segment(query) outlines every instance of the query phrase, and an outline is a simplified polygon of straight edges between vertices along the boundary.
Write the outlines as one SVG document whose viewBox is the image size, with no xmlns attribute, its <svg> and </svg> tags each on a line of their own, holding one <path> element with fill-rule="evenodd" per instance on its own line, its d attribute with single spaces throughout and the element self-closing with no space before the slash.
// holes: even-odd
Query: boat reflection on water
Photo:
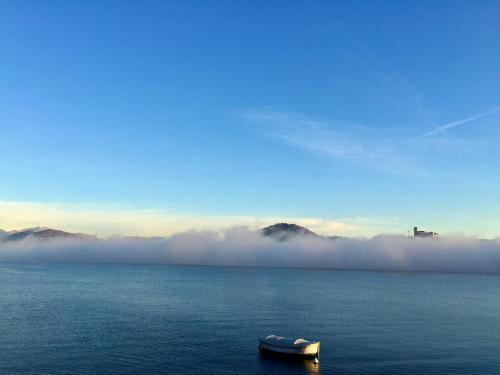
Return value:
<svg viewBox="0 0 500 375">
<path fill-rule="evenodd" d="M 298 356 L 292 356 L 280 353 L 273 352 L 265 350 L 261 350 L 260 353 L 260 367 L 263 373 L 285 373 L 289 372 L 292 373 L 299 370 L 305 371 L 306 374 L 320 374 L 320 363 L 315 362 L 313 358 L 305 358 Z"/>
</svg>

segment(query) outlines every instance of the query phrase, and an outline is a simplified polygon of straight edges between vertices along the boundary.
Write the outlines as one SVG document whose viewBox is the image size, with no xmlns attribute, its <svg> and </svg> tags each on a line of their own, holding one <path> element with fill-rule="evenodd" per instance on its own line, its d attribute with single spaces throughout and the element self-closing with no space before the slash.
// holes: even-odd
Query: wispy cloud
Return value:
<svg viewBox="0 0 500 375">
<path fill-rule="evenodd" d="M 394 136 L 398 132 L 394 129 L 371 129 L 356 123 L 336 120 L 326 120 L 292 112 L 277 111 L 272 109 L 249 109 L 241 112 L 244 118 L 253 124 L 259 133 L 311 153 L 342 160 L 391 173 L 404 174 L 421 174 L 422 172 L 417 166 L 404 156 L 400 149 L 402 141 Z"/>
<path fill-rule="evenodd" d="M 327 121 L 296 113 L 270 110 L 249 110 L 243 112 L 243 115 L 254 123 L 262 126 L 259 130 L 269 136 L 280 139 L 292 145 L 300 147 L 307 150 L 346 159 L 365 158 L 372 158 L 375 156 L 358 141 L 349 136 L 344 132 L 340 132 L 334 129 L 341 126 L 346 127 L 353 127 L 358 125 L 351 123 L 335 121 Z"/>
<path fill-rule="evenodd" d="M 488 116 L 496 113 L 500 111 L 500 107 L 496 107 L 492 109 L 475 115 L 467 118 L 451 122 L 441 125 L 437 127 L 433 130 L 423 135 L 425 137 L 435 135 L 439 133 L 443 132 L 449 129 L 454 128 L 461 125 L 469 123 Z"/>
</svg>

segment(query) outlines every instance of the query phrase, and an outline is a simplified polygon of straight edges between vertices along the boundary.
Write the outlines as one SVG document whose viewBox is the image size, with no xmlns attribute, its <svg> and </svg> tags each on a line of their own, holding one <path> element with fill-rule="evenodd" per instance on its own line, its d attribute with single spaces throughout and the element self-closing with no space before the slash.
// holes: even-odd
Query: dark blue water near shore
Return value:
<svg viewBox="0 0 500 375">
<path fill-rule="evenodd" d="M 390 374 L 500 374 L 500 276 L 484 275 L 349 272 L 273 269 L 123 265 L 22 265 L 0 264 L 0 374 L 134 374 L 143 373 L 182 374 Z M 321 364 L 317 369 L 309 362 L 289 362 L 261 356 L 257 349 L 256 336 L 269 333 L 317 338 L 322 342 Z"/>
</svg>

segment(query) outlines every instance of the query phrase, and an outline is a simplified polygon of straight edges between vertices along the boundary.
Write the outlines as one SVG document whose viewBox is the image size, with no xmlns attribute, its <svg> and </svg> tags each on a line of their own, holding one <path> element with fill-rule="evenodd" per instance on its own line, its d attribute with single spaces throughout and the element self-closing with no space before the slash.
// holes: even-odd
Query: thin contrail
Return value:
<svg viewBox="0 0 500 375">
<path fill-rule="evenodd" d="M 424 134 L 423 137 L 434 135 L 442 132 L 451 128 L 457 127 L 457 126 L 474 121 L 483 117 L 485 117 L 498 112 L 500 111 L 500 107 L 495 107 L 495 108 L 470 117 L 468 118 L 452 122 L 442 125 L 429 132 Z"/>
</svg>

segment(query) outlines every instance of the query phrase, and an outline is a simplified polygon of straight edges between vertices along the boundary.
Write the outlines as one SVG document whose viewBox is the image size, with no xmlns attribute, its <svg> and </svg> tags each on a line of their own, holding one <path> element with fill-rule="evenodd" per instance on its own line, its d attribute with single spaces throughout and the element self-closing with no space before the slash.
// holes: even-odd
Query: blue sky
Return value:
<svg viewBox="0 0 500 375">
<path fill-rule="evenodd" d="M 404 232 L 415 224 L 441 232 L 457 232 L 488 237 L 500 235 L 500 30 L 498 1 L 273 2 L 57 1 L 1 1 L 0 24 L 0 227 L 11 228 L 27 225 L 52 225 L 97 232 L 168 233 L 187 228 L 242 224 L 253 225 L 288 219 L 311 225 L 318 231 L 367 236 L 380 232 Z M 132 229 L 146 227 L 145 223 L 158 223 L 151 231 Z M 126 219 L 128 225 L 109 225 Z"/>
</svg>

